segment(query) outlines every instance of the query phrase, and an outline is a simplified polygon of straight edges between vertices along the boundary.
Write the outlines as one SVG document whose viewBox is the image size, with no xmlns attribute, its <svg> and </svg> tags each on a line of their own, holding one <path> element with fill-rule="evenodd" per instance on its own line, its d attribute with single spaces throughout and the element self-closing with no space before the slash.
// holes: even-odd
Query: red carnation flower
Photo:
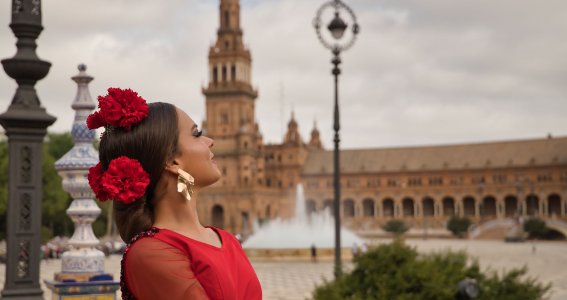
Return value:
<svg viewBox="0 0 567 300">
<path fill-rule="evenodd" d="M 90 129 L 94 129 L 110 125 L 115 128 L 120 127 L 131 131 L 132 126 L 139 123 L 149 115 L 149 108 L 145 100 L 136 93 L 130 89 L 109 88 L 106 96 L 99 96 L 98 98 L 100 110 L 90 115 L 87 119 L 87 127 Z"/>
<path fill-rule="evenodd" d="M 133 202 L 143 196 L 150 181 L 149 174 L 145 171 L 137 160 L 131 159 L 125 156 L 121 156 L 111 161 L 107 170 L 103 175 L 100 182 L 103 190 L 113 199 L 128 204 Z"/>
<path fill-rule="evenodd" d="M 130 130 L 132 126 L 139 123 L 146 118 L 149 112 L 149 108 L 145 100 L 136 93 L 130 89 L 109 88 L 107 96 L 100 96 L 98 97 L 100 112 L 103 116 L 106 123 L 114 127 L 121 127 Z"/>
<path fill-rule="evenodd" d="M 102 127 L 106 125 L 106 123 L 100 112 L 94 112 L 94 113 L 88 116 L 86 123 L 88 128 L 92 130 L 95 129 Z"/>
<path fill-rule="evenodd" d="M 92 166 L 89 170 L 88 177 L 88 181 L 91 188 L 95 194 L 96 198 L 101 201 L 106 201 L 110 199 L 110 196 L 103 189 L 101 185 L 101 180 L 104 173 L 104 172 L 100 163 L 99 163 L 93 167 Z"/>
</svg>

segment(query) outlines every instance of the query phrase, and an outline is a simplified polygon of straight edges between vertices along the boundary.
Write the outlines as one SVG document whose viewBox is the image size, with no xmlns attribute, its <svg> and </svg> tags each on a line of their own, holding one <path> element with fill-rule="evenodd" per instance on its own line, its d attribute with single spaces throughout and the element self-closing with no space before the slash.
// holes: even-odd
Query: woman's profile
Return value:
<svg viewBox="0 0 567 300">
<path fill-rule="evenodd" d="M 261 286 L 255 273 L 238 240 L 231 234 L 219 228 L 200 225 L 196 207 L 201 189 L 218 181 L 221 175 L 211 152 L 213 140 L 203 135 L 196 124 L 185 112 L 171 104 L 158 102 L 149 104 L 134 91 L 127 89 L 110 88 L 107 95 L 98 97 L 100 110 L 89 116 L 86 123 L 89 129 L 104 128 L 100 143 L 99 153 L 100 163 L 89 171 L 89 184 L 100 201 L 112 200 L 115 211 L 115 220 L 122 239 L 129 243 L 122 260 L 121 277 L 122 299 L 215 299 L 253 300 L 262 298 Z"/>
</svg>

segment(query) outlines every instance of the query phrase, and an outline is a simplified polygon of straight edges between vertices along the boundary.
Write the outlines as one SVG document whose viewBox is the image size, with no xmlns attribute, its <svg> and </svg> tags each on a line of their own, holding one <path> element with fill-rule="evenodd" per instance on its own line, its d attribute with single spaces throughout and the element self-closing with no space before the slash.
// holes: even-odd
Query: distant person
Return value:
<svg viewBox="0 0 567 300">
<path fill-rule="evenodd" d="M 194 121 L 182 110 L 171 104 L 158 102 L 148 103 L 135 92 L 129 89 L 110 88 L 107 95 L 98 97 L 100 110 L 90 115 L 87 120 L 87 127 L 92 130 L 101 128 L 105 130 L 100 139 L 99 156 L 100 163 L 89 170 L 88 178 L 90 186 L 99 200 L 113 200 L 116 224 L 122 240 L 130 242 L 122 259 L 120 284 L 123 299 L 153 300 L 158 299 L 173 299 L 218 300 L 223 299 L 246 300 L 262 300 L 261 286 L 256 274 L 238 241 L 233 235 L 219 228 L 201 225 L 198 214 L 197 203 L 201 189 L 213 184 L 220 179 L 221 173 L 215 162 L 211 151 L 213 140 L 203 135 Z"/>
<path fill-rule="evenodd" d="M 311 261 L 313 262 L 317 262 L 317 249 L 315 244 L 312 244 L 311 247 Z"/>
<path fill-rule="evenodd" d="M 361 250 L 361 254 L 364 254 L 368 252 L 368 245 L 365 241 L 363 244 L 362 242 Z"/>
<path fill-rule="evenodd" d="M 359 254 L 359 250 L 358 245 L 355 241 L 352 246 L 351 252 L 352 252 L 353 259 L 355 259 Z"/>
</svg>

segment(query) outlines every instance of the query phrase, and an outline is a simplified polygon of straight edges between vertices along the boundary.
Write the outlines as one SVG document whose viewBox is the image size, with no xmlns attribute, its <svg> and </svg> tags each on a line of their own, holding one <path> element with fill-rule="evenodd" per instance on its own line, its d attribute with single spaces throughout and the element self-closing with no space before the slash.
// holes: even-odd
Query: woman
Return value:
<svg viewBox="0 0 567 300">
<path fill-rule="evenodd" d="M 194 121 L 183 111 L 168 103 L 148 103 L 133 91 L 110 88 L 107 95 L 98 97 L 100 110 L 87 117 L 87 126 L 91 129 L 102 127 L 106 129 L 101 138 L 99 153 L 100 163 L 89 171 L 89 182 L 97 198 L 102 201 L 113 200 L 117 227 L 123 240 L 131 241 L 122 260 L 121 285 L 122 299 L 212 299 L 256 300 L 262 298 L 260 284 L 254 271 L 237 240 L 229 233 L 221 229 L 201 226 L 196 208 L 198 196 L 201 189 L 218 181 L 221 174 L 213 159 L 211 149 L 214 140 L 202 135 Z"/>
</svg>

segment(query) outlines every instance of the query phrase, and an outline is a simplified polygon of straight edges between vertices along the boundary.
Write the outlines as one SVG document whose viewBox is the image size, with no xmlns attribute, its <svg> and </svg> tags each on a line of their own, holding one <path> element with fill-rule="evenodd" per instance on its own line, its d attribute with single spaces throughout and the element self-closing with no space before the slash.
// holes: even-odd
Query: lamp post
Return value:
<svg viewBox="0 0 567 300">
<path fill-rule="evenodd" d="M 335 132 L 334 137 L 334 205 L 335 233 L 335 260 L 334 273 L 336 278 L 340 277 L 342 272 L 341 261 L 340 218 L 340 181 L 339 132 L 340 128 L 339 117 L 338 90 L 338 77 L 341 72 L 339 68 L 340 61 L 340 53 L 352 47 L 355 41 L 360 29 L 353 11 L 345 4 L 339 0 L 335 0 L 324 3 L 318 10 L 316 16 L 313 22 L 317 35 L 320 41 L 324 46 L 332 51 L 333 57 L 332 62 L 333 66 L 332 73 L 334 76 L 334 123 L 333 127 Z M 334 17 L 330 22 L 327 27 L 329 34 L 321 31 L 322 21 L 321 19 L 324 13 L 329 10 L 334 10 Z M 349 26 L 340 16 L 341 11 L 344 11 L 350 18 L 352 35 L 343 36 Z"/>
<path fill-rule="evenodd" d="M 43 29 L 41 22 L 41 0 L 12 0 L 10 27 L 17 39 L 16 45 L 17 51 L 14 57 L 2 60 L 3 67 L 8 76 L 16 80 L 18 86 L 11 103 L 6 112 L 0 114 L 0 124 L 4 127 L 8 140 L 9 155 L 7 225 L 7 259 L 4 289 L 1 294 L 2 299 L 42 299 L 42 292 L 39 279 L 42 188 L 42 146 L 47 127 L 54 123 L 56 118 L 48 114 L 41 105 L 34 86 L 40 80 L 46 76 L 50 68 L 51 64 L 38 58 L 36 51 L 36 40 Z"/>
</svg>

